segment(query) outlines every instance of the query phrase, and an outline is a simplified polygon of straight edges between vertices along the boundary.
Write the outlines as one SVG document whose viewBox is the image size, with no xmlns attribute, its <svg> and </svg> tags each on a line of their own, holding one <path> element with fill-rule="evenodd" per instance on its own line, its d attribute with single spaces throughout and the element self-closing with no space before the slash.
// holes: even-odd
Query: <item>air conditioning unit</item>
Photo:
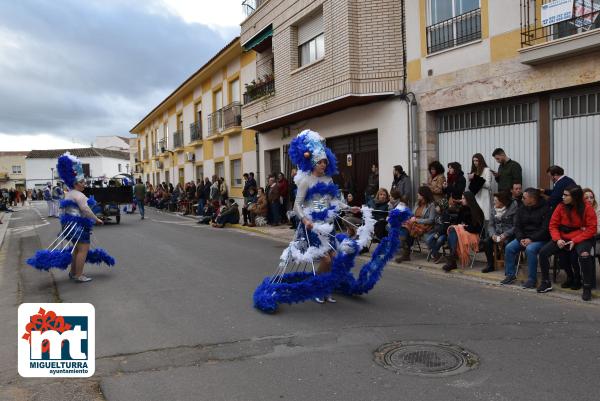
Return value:
<svg viewBox="0 0 600 401">
<path fill-rule="evenodd" d="M 194 162 L 195 160 L 195 153 L 191 152 L 186 152 L 185 155 L 186 161 L 190 162 Z"/>
<path fill-rule="evenodd" d="M 162 169 L 163 167 L 163 162 L 158 160 L 156 161 L 155 162 L 155 168 L 158 169 Z"/>
</svg>

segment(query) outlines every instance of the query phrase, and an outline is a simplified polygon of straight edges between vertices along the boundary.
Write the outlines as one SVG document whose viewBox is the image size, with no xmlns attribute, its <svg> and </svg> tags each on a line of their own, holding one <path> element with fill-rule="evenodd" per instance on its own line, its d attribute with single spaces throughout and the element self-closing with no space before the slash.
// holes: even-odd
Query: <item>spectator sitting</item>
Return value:
<svg viewBox="0 0 600 401">
<path fill-rule="evenodd" d="M 470 251 L 478 252 L 478 246 L 484 222 L 484 217 L 483 212 L 477 203 L 474 196 L 470 191 L 465 191 L 461 199 L 462 206 L 459 213 L 458 224 L 450 226 L 448 230 L 448 243 L 450 250 L 448 261 L 443 267 L 444 271 L 448 272 L 457 268 L 457 259 L 460 259 L 461 265 L 465 266 L 468 260 Z"/>
<path fill-rule="evenodd" d="M 400 191 L 396 189 L 391 189 L 390 192 L 389 210 L 391 210 L 397 208 L 408 208 L 408 199 L 404 196 L 401 195 Z"/>
<path fill-rule="evenodd" d="M 588 188 L 584 188 L 583 190 L 584 200 L 590 204 L 594 210 L 596 214 L 598 222 L 600 223 L 600 208 L 595 198 L 595 195 L 592 189 Z M 596 234 L 600 235 L 600 224 L 598 224 Z"/>
<path fill-rule="evenodd" d="M 451 195 L 448 201 L 444 198 L 437 202 L 436 203 L 436 216 L 433 229 L 429 233 L 425 235 L 425 239 L 428 246 L 433 263 L 440 263 L 442 256 L 439 251 L 446 242 L 447 238 L 447 233 L 450 226 L 458 224 L 462 196 L 457 193 Z"/>
<path fill-rule="evenodd" d="M 439 161 L 434 161 L 429 164 L 428 169 L 430 176 L 426 185 L 430 188 L 433 194 L 435 202 L 441 200 L 444 196 L 444 184 L 446 180 L 444 173 L 445 170 Z"/>
<path fill-rule="evenodd" d="M 206 202 L 204 209 L 201 214 L 199 219 L 196 224 L 208 224 L 216 218 L 216 210 L 213 205 L 212 203 L 208 202 L 207 204 Z"/>
<path fill-rule="evenodd" d="M 538 254 L 550 237 L 548 231 L 548 225 L 550 217 L 550 211 L 545 200 L 542 199 L 540 191 L 534 188 L 527 188 L 523 195 L 523 205 L 519 207 L 516 213 L 514 223 L 515 228 L 514 231 L 515 239 L 509 243 L 505 248 L 505 277 L 500 283 L 505 285 L 513 283 L 516 279 L 516 265 L 517 257 L 520 251 L 524 250 L 527 256 L 528 270 L 528 279 L 524 286 L 526 288 L 535 288 L 537 276 Z"/>
<path fill-rule="evenodd" d="M 213 227 L 222 228 L 227 224 L 239 224 L 240 218 L 239 207 L 234 199 L 229 199 L 226 206 L 222 209 L 219 215 L 215 220 L 215 223 L 212 224 Z"/>
<path fill-rule="evenodd" d="M 582 299 L 588 302 L 591 298 L 592 278 L 594 274 L 595 262 L 591 254 L 591 250 L 594 245 L 594 237 L 597 231 L 597 216 L 592 206 L 584 200 L 582 187 L 575 185 L 565 189 L 563 193 L 563 201 L 555 209 L 550 220 L 549 229 L 552 240 L 541 249 L 539 256 L 542 278 L 540 285 L 537 289 L 538 294 L 552 290 L 549 274 L 550 265 L 549 260 L 551 255 L 558 254 L 560 267 L 567 273 L 567 279 L 560 287 L 565 288 L 570 288 L 575 291 L 581 288 L 581 279 L 583 275 L 583 290 Z"/>
<path fill-rule="evenodd" d="M 380 188 L 376 194 L 375 201 L 373 209 L 372 216 L 376 221 L 374 228 L 374 237 L 373 242 L 378 242 L 387 235 L 387 228 L 386 230 L 389 205 L 389 196 L 388 191 L 384 188 Z"/>
<path fill-rule="evenodd" d="M 403 169 L 402 165 L 396 165 L 393 169 L 393 180 L 390 192 L 395 189 L 399 190 L 400 195 L 407 198 L 410 205 L 412 202 L 412 185 L 410 179 Z"/>
<path fill-rule="evenodd" d="M 488 223 L 488 237 L 485 241 L 485 250 L 487 265 L 482 271 L 482 273 L 488 273 L 495 270 L 494 259 L 494 247 L 496 244 L 498 251 L 503 251 L 506 245 L 514 239 L 514 220 L 518 207 L 517 202 L 512 200 L 509 194 L 505 192 L 494 193 L 494 209 Z"/>
<path fill-rule="evenodd" d="M 266 220 L 268 213 L 268 201 L 264 190 L 261 186 L 258 190 L 258 197 L 256 203 L 249 207 L 249 222 L 248 226 L 253 227 L 257 225 L 265 225 L 260 223 Z"/>
<path fill-rule="evenodd" d="M 517 206 L 521 206 L 522 204 L 523 191 L 522 190 L 522 184 L 520 183 L 513 183 L 511 189 L 510 193 L 511 195 L 511 199 L 517 203 Z"/>
<path fill-rule="evenodd" d="M 255 187 L 249 187 L 246 191 L 244 198 L 244 202 L 242 210 L 243 218 L 243 226 L 247 226 L 249 221 L 249 209 L 252 205 L 256 204 L 258 197 Z"/>
<path fill-rule="evenodd" d="M 563 198 L 563 193 L 566 188 L 576 185 L 575 181 L 569 177 L 564 175 L 564 171 L 562 167 L 553 165 L 546 170 L 546 172 L 550 179 L 553 184 L 553 189 L 540 189 L 543 191 L 544 195 L 548 197 L 547 200 L 549 206 L 552 211 L 558 204 L 562 202 Z"/>
<path fill-rule="evenodd" d="M 498 184 L 498 192 L 510 191 L 513 184 L 516 183 L 522 183 L 522 169 L 519 163 L 513 160 L 509 159 L 505 152 L 502 148 L 497 148 L 493 151 L 492 155 L 499 165 L 498 172 L 492 172 Z"/>
<path fill-rule="evenodd" d="M 419 238 L 433 229 L 436 215 L 435 206 L 433 195 L 430 188 L 426 186 L 421 186 L 418 191 L 417 196 L 417 202 L 413 210 L 414 214 L 404 225 L 404 233 L 400 237 L 402 249 L 402 255 L 394 260 L 398 263 L 410 260 L 410 250 L 414 242 L 414 238 Z"/>
<path fill-rule="evenodd" d="M 448 164 L 447 180 L 443 184 L 443 190 L 447 197 L 454 193 L 458 193 L 463 194 L 466 188 L 466 179 L 465 179 L 461 164 L 457 162 L 452 162 Z"/>
<path fill-rule="evenodd" d="M 351 238 L 355 237 L 357 233 L 357 228 L 362 224 L 362 218 L 361 213 L 353 213 L 349 210 L 345 212 L 344 211 L 343 224 L 346 228 L 346 231 L 349 237 Z M 361 207 L 355 199 L 353 193 L 348 193 L 346 197 L 346 202 L 348 206 L 356 206 Z"/>
</svg>

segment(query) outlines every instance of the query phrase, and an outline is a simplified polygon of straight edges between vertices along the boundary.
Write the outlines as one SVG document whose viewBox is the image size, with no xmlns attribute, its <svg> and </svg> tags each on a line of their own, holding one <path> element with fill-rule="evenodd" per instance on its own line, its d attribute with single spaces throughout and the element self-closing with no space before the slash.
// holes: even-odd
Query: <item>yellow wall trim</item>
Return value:
<svg viewBox="0 0 600 401">
<path fill-rule="evenodd" d="M 205 160 L 209 160 L 213 158 L 213 143 L 210 141 L 205 141 L 203 145 L 203 159 Z"/>
<path fill-rule="evenodd" d="M 189 104 L 193 102 L 193 92 L 186 94 L 183 101 L 183 107 L 185 107 Z"/>
<path fill-rule="evenodd" d="M 169 109 L 168 114 L 169 118 L 176 114 L 176 108 L 174 105 L 173 107 Z"/>
<path fill-rule="evenodd" d="M 481 0 L 481 15 L 482 35 L 482 39 L 485 39 L 489 37 L 489 25 L 490 21 L 489 16 L 489 9 L 488 0 Z"/>
<path fill-rule="evenodd" d="M 424 57 L 427 55 L 427 40 L 426 36 L 427 18 L 427 0 L 419 0 L 419 5 L 420 27 L 421 51 L 421 56 Z"/>
<path fill-rule="evenodd" d="M 495 62 L 517 57 L 520 46 L 520 30 L 516 29 L 490 38 L 490 45 L 491 61 Z"/>
<path fill-rule="evenodd" d="M 255 134 L 256 133 L 252 130 L 243 130 L 242 135 L 242 152 L 256 151 Z"/>
<path fill-rule="evenodd" d="M 241 56 L 241 68 L 243 68 L 250 64 L 255 62 L 256 58 L 256 54 L 252 49 L 251 51 L 243 52 Z"/>
<path fill-rule="evenodd" d="M 414 59 L 416 60 L 409 61 L 407 64 L 407 78 L 409 82 L 413 82 L 417 81 L 421 79 L 421 59 Z"/>
<path fill-rule="evenodd" d="M 209 92 L 211 88 L 211 81 L 209 80 L 207 80 L 202 83 L 202 93 Z"/>
</svg>

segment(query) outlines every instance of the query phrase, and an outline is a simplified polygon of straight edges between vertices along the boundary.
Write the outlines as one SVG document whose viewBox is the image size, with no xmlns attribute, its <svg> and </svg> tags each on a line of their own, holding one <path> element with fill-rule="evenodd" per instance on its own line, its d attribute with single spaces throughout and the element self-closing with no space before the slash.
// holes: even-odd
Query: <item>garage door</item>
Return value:
<svg viewBox="0 0 600 401">
<path fill-rule="evenodd" d="M 466 174 L 470 171 L 472 156 L 476 153 L 482 153 L 489 167 L 497 172 L 498 166 L 492 156 L 493 150 L 499 147 L 504 149 L 509 157 L 521 164 L 523 171 L 523 185 L 537 187 L 538 180 L 539 158 L 537 111 L 537 103 L 532 101 L 512 104 L 488 105 L 478 108 L 466 109 L 443 112 L 438 118 L 438 127 L 439 137 L 438 145 L 440 162 L 446 167 L 449 162 L 458 161 L 462 166 Z"/>
<path fill-rule="evenodd" d="M 560 96 L 552 99 L 552 148 L 553 164 L 563 167 L 567 175 L 571 177 L 579 184 L 584 187 L 591 187 L 597 195 L 600 189 L 600 91 Z"/>
</svg>

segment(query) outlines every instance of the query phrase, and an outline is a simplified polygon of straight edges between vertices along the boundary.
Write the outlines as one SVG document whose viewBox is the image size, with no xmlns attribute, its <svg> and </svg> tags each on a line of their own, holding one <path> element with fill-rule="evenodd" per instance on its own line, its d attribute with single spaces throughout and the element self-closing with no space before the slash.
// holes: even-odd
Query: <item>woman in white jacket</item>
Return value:
<svg viewBox="0 0 600 401">
<path fill-rule="evenodd" d="M 469 182 L 468 190 L 475 194 L 475 198 L 479 206 L 484 213 L 485 221 L 489 221 L 490 217 L 492 197 L 492 187 L 491 189 L 492 181 L 492 173 L 481 153 L 477 153 L 473 155 L 472 160 L 471 172 L 468 176 Z"/>
</svg>

